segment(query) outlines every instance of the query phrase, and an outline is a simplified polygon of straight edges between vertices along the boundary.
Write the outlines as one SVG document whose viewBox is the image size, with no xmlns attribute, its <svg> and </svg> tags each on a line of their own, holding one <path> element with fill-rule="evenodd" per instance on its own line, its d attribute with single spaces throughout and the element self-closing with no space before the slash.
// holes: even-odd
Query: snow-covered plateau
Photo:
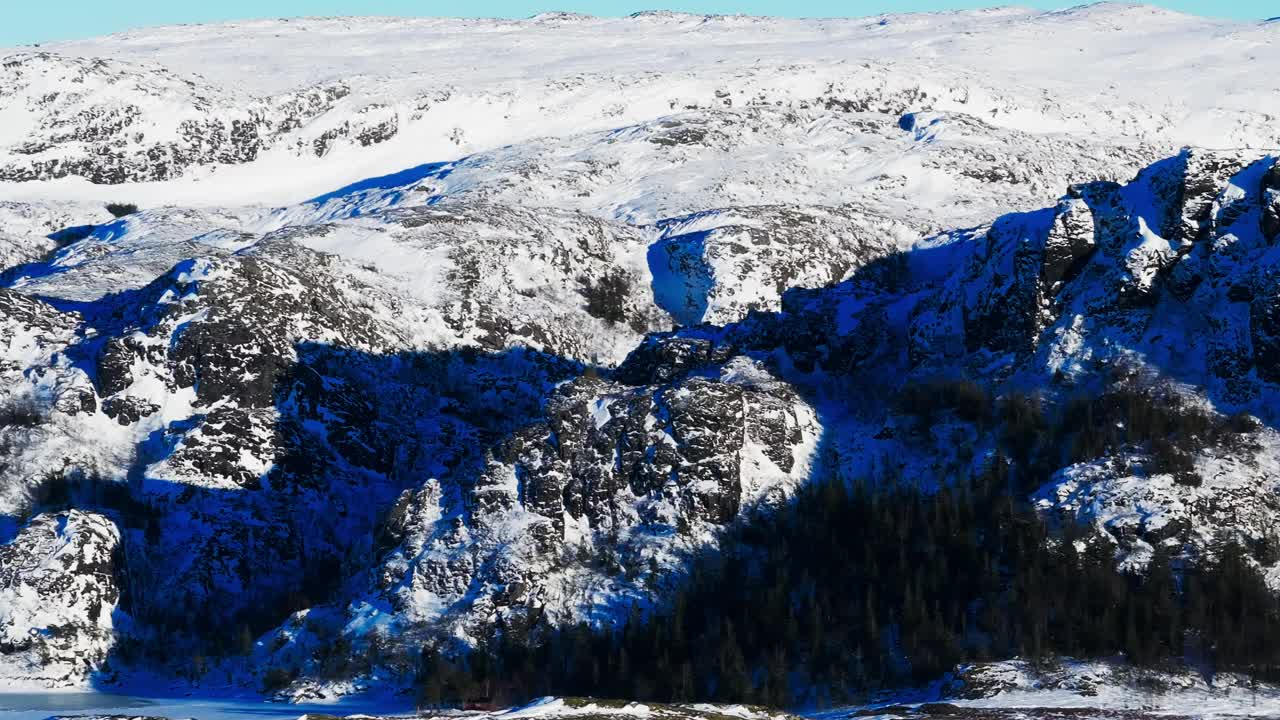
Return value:
<svg viewBox="0 0 1280 720">
<path fill-rule="evenodd" d="M 1019 8 L 817 21 L 650 12 L 617 19 L 553 13 L 522 20 L 318 18 L 143 29 L 107 37 L 0 50 L 0 689 L 31 692 L 157 684 L 260 690 L 306 701 L 410 686 L 421 646 L 461 653 L 522 622 L 605 628 L 660 608 L 729 529 L 767 518 L 816 478 L 940 490 L 1004 461 L 1012 421 L 958 407 L 904 408 L 900 392 L 963 378 L 992 399 L 1033 397 L 1048 418 L 1094 396 L 1097 433 L 1075 435 L 1070 456 L 1036 455 L 1042 482 L 1021 495 L 1052 527 L 1076 526 L 1127 571 L 1140 572 L 1157 555 L 1189 568 L 1238 540 L 1274 592 L 1280 588 L 1280 62 L 1280 23 L 1211 20 L 1140 5 L 1104 3 L 1048 12 Z M 632 705 L 600 716 L 764 719 L 764 710 L 718 707 L 654 710 Z M 1014 661 L 976 674 L 1008 693 L 1046 682 Z M 1137 397 L 1166 423 L 1159 438 L 1134 427 Z M 492 718 L 578 717 L 556 701 Z M 1107 711 L 1199 715 L 1204 707 L 1111 705 Z M 997 712 L 969 697 L 955 718 Z M 1217 691 L 1188 675 L 1181 693 Z M 1112 671 L 1072 664 L 1073 678 Z M 1251 714 L 1243 699 L 1222 713 Z"/>
</svg>

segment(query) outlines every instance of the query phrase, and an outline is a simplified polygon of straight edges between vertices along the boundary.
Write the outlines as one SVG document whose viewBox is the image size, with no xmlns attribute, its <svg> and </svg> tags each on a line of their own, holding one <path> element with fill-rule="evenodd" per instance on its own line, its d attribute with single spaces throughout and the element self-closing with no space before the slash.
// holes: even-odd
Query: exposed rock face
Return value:
<svg viewBox="0 0 1280 720">
<path fill-rule="evenodd" d="M 6 344 L 4 358 L 11 365 L 28 358 L 31 354 L 40 353 L 59 342 L 66 342 L 82 320 L 77 314 L 60 312 L 40 300 L 0 287 L 0 325 L 5 331 L 3 335 Z"/>
<path fill-rule="evenodd" d="M 1190 485 L 1169 474 L 1153 475 L 1142 470 L 1144 457 L 1115 457 L 1069 466 L 1055 476 L 1035 497 L 1041 508 L 1070 515 L 1096 528 L 1136 567 L 1141 567 L 1152 546 L 1174 548 L 1187 542 L 1202 543 L 1208 540 L 1199 536 L 1208 528 L 1227 528 L 1245 538 L 1266 538 L 1280 508 L 1275 480 L 1260 469 L 1277 463 L 1274 434 L 1267 430 L 1253 447 L 1200 450 L 1194 470 L 1201 483 Z M 1160 513 L 1149 513 L 1147 508 L 1162 508 Z"/>
<path fill-rule="evenodd" d="M 114 643 L 116 626 L 121 619 L 118 608 L 121 593 L 116 577 L 116 555 L 120 546 L 120 534 L 113 522 L 100 514 L 71 510 L 66 512 L 41 514 L 30 520 L 13 539 L 0 546 L 0 668 L 6 689 L 39 689 L 54 685 L 85 684 L 93 673 L 100 671 Z"/>
<path fill-rule="evenodd" d="M 964 280 L 921 304 L 913 317 L 912 340 L 921 348 L 954 346 L 955 326 L 939 319 L 960 307 L 966 349 L 1024 353 L 1043 348 L 1043 332 L 1075 313 L 1136 331 L 1166 294 L 1195 312 L 1220 317 L 1254 298 L 1252 328 L 1259 372 L 1268 373 L 1262 358 L 1268 351 L 1269 324 L 1266 272 L 1257 267 L 1247 280 L 1240 274 L 1245 256 L 1265 257 L 1266 241 L 1250 223 L 1266 209 L 1258 191 L 1246 191 L 1275 160 L 1247 155 L 1210 161 L 1194 151 L 1150 167 L 1128 186 L 1100 183 L 1075 187 L 1055 212 L 1007 216 L 991 226 L 968 256 Z M 1232 374 L 1222 357 L 1205 361 Z M 1186 241 L 1165 238 L 1159 227 L 1168 229 Z M 1208 299 L 1220 295 L 1226 304 Z"/>
<path fill-rule="evenodd" d="M 164 518 L 185 518 L 180 522 L 161 521 L 158 546 L 140 543 L 127 548 L 143 616 L 154 622 L 182 625 L 193 615 L 230 626 L 262 624 L 261 608 L 278 608 L 290 596 L 325 593 L 337 577 L 323 578 L 343 557 L 342 538 L 371 531 L 379 507 L 390 503 L 405 480 L 388 477 L 401 445 L 414 436 L 377 416 L 354 379 L 325 379 L 306 367 L 305 353 L 326 354 L 326 341 L 342 344 L 331 352 L 363 356 L 391 354 L 406 341 L 378 317 L 393 317 L 398 302 L 341 274 L 332 274 L 334 259 L 277 238 L 243 255 L 185 262 L 132 297 L 135 302 L 97 320 L 107 337 L 97 344 L 96 375 L 104 412 L 133 435 L 159 437 L 159 441 L 139 441 L 131 474 L 145 475 L 138 496 Z M 328 432 L 315 429 L 323 420 L 335 423 Z M 180 588 L 182 599 L 176 604 L 169 588 Z M 355 499 L 363 494 L 369 506 L 363 511 Z"/>
<path fill-rule="evenodd" d="M 97 408 L 97 399 L 91 383 L 84 373 L 73 368 L 74 363 L 60 353 L 73 339 L 83 319 L 78 314 L 60 312 L 41 301 L 0 287 L 0 478 L 0 538 L 6 537 L 10 527 L 30 509 L 32 491 L 53 469 L 39 449 L 46 443 L 66 440 L 52 426 L 51 420 L 61 417 L 72 418 L 94 413 Z"/>
<path fill-rule="evenodd" d="M 1262 191 L 1265 204 L 1263 209 L 1262 230 L 1265 236 L 1270 240 L 1275 240 L 1280 234 L 1280 167 L 1273 165 L 1264 178 Z"/>
<path fill-rule="evenodd" d="M 116 396 L 144 380 L 132 371 L 140 363 L 160 366 L 160 381 L 174 390 L 192 389 L 198 402 L 209 405 L 225 400 L 246 408 L 271 407 L 279 377 L 295 361 L 294 346 L 306 338 L 340 337 L 354 347 L 387 347 L 397 339 L 396 332 L 369 322 L 369 314 L 356 304 L 367 305 L 381 300 L 372 289 L 356 285 L 345 288 L 331 284 L 336 279 L 324 273 L 324 257 L 284 241 L 263 245 L 261 252 L 218 260 L 201 259 L 185 262 L 141 291 L 147 300 L 135 315 L 125 315 L 120 335 L 106 342 L 98 356 L 97 375 L 104 396 Z"/>
<path fill-rule="evenodd" d="M 161 68 L 97 59 L 70 58 L 42 52 L 8 55 L 0 69 L 0 109 L 22 112 L 34 122 L 21 144 L 6 148 L 0 167 L 0 181 L 21 182 L 77 176 L 99 184 L 169 180 L 198 165 L 246 163 L 271 146 L 305 143 L 294 139 L 298 130 L 332 108 L 350 92 L 341 82 L 262 100 L 241 97 L 191 79 L 181 78 Z M 339 136 L 366 146 L 396 135 L 395 119 L 378 118 L 376 108 L 367 108 L 339 130 L 326 132 L 322 155 Z"/>
<path fill-rule="evenodd" d="M 1075 275 L 1097 247 L 1093 213 L 1084 197 L 1072 197 L 1061 204 L 1045 243 L 1044 254 L 1044 266 L 1041 273 L 1043 282 L 1052 290 Z M 1083 195 L 1084 191 L 1073 187 L 1071 195 Z"/>
<path fill-rule="evenodd" d="M 1250 339 L 1253 350 L 1253 361 L 1262 377 L 1271 382 L 1280 382 L 1280 287 L 1275 279 L 1257 290 L 1250 307 Z"/>
<path fill-rule="evenodd" d="M 393 526 L 400 543 L 380 569 L 380 589 L 407 630 L 418 623 L 444 621 L 481 635 L 494 613 L 511 618 L 536 610 L 567 621 L 624 614 L 630 603 L 676 580 L 681 556 L 711 539 L 711 532 L 762 502 L 782 500 L 808 473 L 819 429 L 813 409 L 789 387 L 750 360 L 739 357 L 720 364 L 717 373 L 689 375 L 670 383 L 633 385 L 587 377 L 561 387 L 548 400 L 543 421 L 522 428 L 488 453 L 473 479 L 462 483 L 460 496 L 445 483 L 433 482 L 402 500 Z M 440 619 L 423 610 L 439 607 L 452 608 Z"/>
<path fill-rule="evenodd" d="M 1217 220 L 1215 215 L 1222 191 L 1228 181 L 1248 165 L 1249 159 L 1236 153 L 1204 151 L 1193 151 L 1185 154 L 1182 160 L 1185 164 L 1185 178 L 1181 188 L 1181 210 L 1179 218 L 1179 227 L 1173 238 L 1185 245 L 1205 238 L 1209 232 L 1213 230 Z"/>
<path fill-rule="evenodd" d="M 902 221 L 854 207 L 808 208 L 766 206 L 709 211 L 662 222 L 663 238 L 650 249 L 649 263 L 654 273 L 655 300 L 682 324 L 723 324 L 742 320 L 751 311 L 777 312 L 784 292 L 793 287 L 820 287 L 841 281 L 851 272 L 906 246 L 911 240 L 929 233 L 928 225 Z"/>
</svg>

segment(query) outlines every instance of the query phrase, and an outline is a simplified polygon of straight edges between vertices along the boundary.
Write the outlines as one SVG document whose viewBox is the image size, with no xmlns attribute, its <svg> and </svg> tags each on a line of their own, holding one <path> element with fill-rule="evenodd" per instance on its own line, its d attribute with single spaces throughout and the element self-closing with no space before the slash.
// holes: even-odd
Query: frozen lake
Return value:
<svg viewBox="0 0 1280 720">
<path fill-rule="evenodd" d="M 171 718 L 196 718 L 200 720 L 238 720 L 280 718 L 296 718 L 307 713 L 321 713 L 339 715 L 361 713 L 387 715 L 412 713 L 413 707 L 409 701 L 397 698 L 381 698 L 377 700 L 353 698 L 333 703 L 294 704 L 271 702 L 255 697 L 144 697 L 96 692 L 57 692 L 53 693 L 0 693 L 0 720 L 44 720 L 52 716 L 97 715 L 157 716 Z"/>
</svg>

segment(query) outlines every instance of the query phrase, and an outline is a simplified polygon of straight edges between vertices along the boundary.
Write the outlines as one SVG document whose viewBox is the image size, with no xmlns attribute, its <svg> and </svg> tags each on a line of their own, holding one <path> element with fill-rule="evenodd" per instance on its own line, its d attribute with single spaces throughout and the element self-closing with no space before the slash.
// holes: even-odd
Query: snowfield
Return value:
<svg viewBox="0 0 1280 720">
<path fill-rule="evenodd" d="M 133 182 L 114 188 L 96 187 L 74 177 L 2 188 L 0 199 L 128 199 L 146 206 L 284 205 L 424 162 L 452 160 L 550 138 L 616 130 L 683 112 L 778 107 L 800 113 L 799 136 L 813 134 L 822 147 L 803 153 L 822 168 L 852 152 L 866 172 L 861 182 L 845 173 L 811 179 L 782 167 L 766 193 L 798 181 L 811 190 L 807 202 L 832 202 L 840 186 L 873 181 L 881 173 L 917 176 L 899 148 L 867 147 L 807 109 L 852 109 L 897 116 L 908 111 L 968 116 L 999 129 L 1050 138 L 1088 138 L 1126 146 L 1276 147 L 1280 142 L 1271 105 L 1279 86 L 1267 68 L 1280 61 L 1275 24 L 1212 21 L 1144 6 L 1106 3 L 1056 12 L 1011 9 L 834 20 L 803 20 L 651 13 L 616 19 L 553 15 L 520 21 L 365 19 L 312 19 L 141 30 L 94 40 L 15 49 L 5 62 L 6 86 L 17 84 L 0 109 L 0 168 L 77 154 L 76 142 L 49 127 L 54 118 L 82 112 L 102 130 L 83 140 L 88 151 L 114 131 L 142 134 L 145 145 L 181 138 L 183 122 L 221 121 L 227 139 L 261 120 L 263 140 L 213 157 L 164 182 Z M 797 150 L 789 145 L 768 144 L 738 159 L 769 167 Z M 929 130 L 926 122 L 913 131 L 921 144 L 947 142 L 946 126 Z M 668 191 L 702 174 L 696 165 L 652 190 Z M 1062 183 L 1048 183 L 1038 201 L 1053 197 Z"/>
</svg>

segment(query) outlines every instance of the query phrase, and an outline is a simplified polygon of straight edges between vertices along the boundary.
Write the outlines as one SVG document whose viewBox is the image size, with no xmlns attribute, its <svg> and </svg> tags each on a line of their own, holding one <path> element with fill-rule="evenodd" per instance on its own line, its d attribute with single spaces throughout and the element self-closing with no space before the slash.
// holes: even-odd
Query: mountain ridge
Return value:
<svg viewBox="0 0 1280 720">
<path fill-rule="evenodd" d="M 476 33 L 462 46 L 455 31 L 407 30 L 397 35 L 339 32 L 321 42 L 309 41 L 305 31 L 276 36 L 266 30 L 249 47 L 237 31 L 225 36 L 213 30 L 183 31 L 180 44 L 167 51 L 153 44 L 128 45 L 110 40 L 41 47 L 40 52 L 91 58 L 140 59 L 167 68 L 174 82 L 195 82 L 205 97 L 220 98 L 246 90 L 267 107 L 332 92 L 347 96 L 315 105 L 318 116 L 265 110 L 264 122 L 304 125 L 289 132 L 304 148 L 330 147 L 333 158 L 308 160 L 262 142 L 260 151 L 274 159 L 257 163 L 252 174 L 226 165 L 194 168 L 191 180 L 119 189 L 144 204 L 223 205 L 242 203 L 290 204 L 307 196 L 279 192 L 302 176 L 329 177 L 312 195 L 367 177 L 403 169 L 406 148 L 423 161 L 445 161 L 546 135 L 612 129 L 670 114 L 690 104 L 705 108 L 781 102 L 788 107 L 838 102 L 848 107 L 905 104 L 904 109 L 970 114 L 1005 129 L 1036 133 L 1088 133 L 1120 144 L 1164 139 L 1167 153 L 1180 145 L 1276 146 L 1280 141 L 1263 119 L 1249 120 L 1251 100 L 1275 91 L 1262 74 L 1247 71 L 1277 46 L 1265 36 L 1234 60 L 1217 57 L 1215 75 L 1235 87 L 1234 100 L 1215 108 L 1217 89 L 1194 82 L 1196 61 L 1211 47 L 1245 47 L 1231 33 L 1186 20 L 1167 29 L 1167 40 L 1150 49 L 1151 24 L 1125 23 L 1106 48 L 1087 41 L 1098 31 L 1087 22 L 1077 29 L 1019 19 L 980 31 L 960 26 L 978 21 L 922 15 L 898 40 L 884 39 L 878 25 L 767 20 L 786 33 L 763 45 L 755 27 L 729 28 L 705 38 L 668 35 L 642 24 L 629 34 L 634 44 L 602 47 L 599 29 L 571 39 L 555 28 L 513 46 L 516 59 L 528 55 L 518 74 L 494 65 L 500 49 L 483 46 L 511 39 L 504 33 Z M 0 188 L 10 199 L 110 199 L 92 186 L 64 182 Z M 1062 72 L 1067 65 L 1109 76 L 1119 63 L 1133 63 L 1137 52 L 1151 58 L 1126 75 L 1113 76 L 1114 90 L 1083 84 L 1081 75 Z M 1037 82 L 1030 87 L 1009 73 L 1013 57 L 1034 58 Z M 144 114 L 131 122 L 136 130 L 163 138 L 174 131 Z M 243 63 L 257 51 L 264 71 L 245 76 Z M 626 102 L 592 91 L 615 84 L 625 89 Z M 85 112 L 122 112 L 139 101 L 123 105 L 91 105 Z M 248 119 L 256 110 L 238 100 L 233 112 Z M 717 56 L 736 58 L 732 73 L 716 65 Z M 202 43 L 199 66 L 188 64 L 195 43 Z M 32 140 L 25 131 L 6 147 L 21 147 Z M 905 84 L 899 79 L 908 66 L 920 80 Z M 200 143 L 213 142 L 217 133 L 211 129 L 198 133 Z M 229 139 L 234 128 L 224 123 L 218 133 Z M 1063 42 L 1045 46 L 1047 32 Z M 253 88 L 254 78 L 277 84 Z"/>
</svg>

